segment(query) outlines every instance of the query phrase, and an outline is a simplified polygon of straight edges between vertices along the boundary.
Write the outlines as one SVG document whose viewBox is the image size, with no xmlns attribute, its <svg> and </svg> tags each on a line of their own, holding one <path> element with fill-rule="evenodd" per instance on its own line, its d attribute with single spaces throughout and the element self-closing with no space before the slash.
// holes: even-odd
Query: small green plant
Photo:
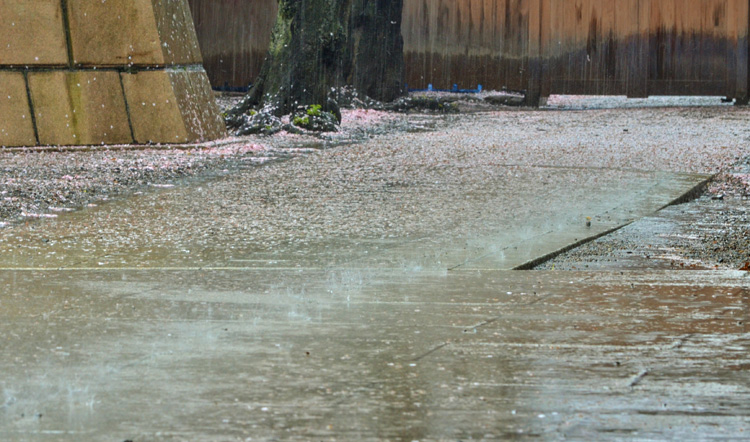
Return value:
<svg viewBox="0 0 750 442">
<path fill-rule="evenodd" d="M 311 116 L 316 117 L 321 115 L 321 112 L 322 106 L 318 104 L 309 105 L 306 112 L 308 116 Z"/>
<path fill-rule="evenodd" d="M 303 127 L 308 126 L 310 122 L 309 117 L 309 116 L 302 117 L 298 116 L 297 116 L 293 118 L 293 123 L 295 126 L 299 126 Z"/>
</svg>

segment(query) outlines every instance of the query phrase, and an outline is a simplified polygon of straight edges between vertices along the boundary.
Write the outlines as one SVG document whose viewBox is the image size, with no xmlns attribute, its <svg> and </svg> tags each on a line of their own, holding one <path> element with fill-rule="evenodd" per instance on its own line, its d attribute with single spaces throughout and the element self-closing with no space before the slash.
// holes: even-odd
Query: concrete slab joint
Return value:
<svg viewBox="0 0 750 442">
<path fill-rule="evenodd" d="M 19 72 L 0 72 L 0 146 L 27 145 L 36 144 L 32 119 L 26 92 L 26 84 L 23 74 Z"/>
<path fill-rule="evenodd" d="M 29 84 L 41 145 L 58 145 L 132 143 L 124 102 L 117 72 L 111 71 L 52 71 L 50 72 L 33 72 L 29 74 Z"/>
<path fill-rule="evenodd" d="M 212 96 L 211 88 L 201 64 L 202 60 L 190 12 L 186 0 L 108 0 L 104 1 L 66 0 L 38 0 L 31 2 L 0 0 L 0 33 L 5 36 L 0 49 L 0 146 L 59 145 L 129 143 L 179 143 L 203 141 L 225 136 L 225 130 Z M 142 104 L 147 102 L 151 105 L 147 110 Z"/>
</svg>

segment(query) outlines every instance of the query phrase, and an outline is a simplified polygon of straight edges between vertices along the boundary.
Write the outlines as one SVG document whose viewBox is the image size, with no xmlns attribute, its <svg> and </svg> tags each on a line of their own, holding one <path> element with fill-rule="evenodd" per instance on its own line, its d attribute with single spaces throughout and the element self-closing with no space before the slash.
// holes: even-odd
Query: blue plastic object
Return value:
<svg viewBox="0 0 750 442">
<path fill-rule="evenodd" d="M 406 84 L 406 89 L 410 92 L 440 92 L 463 93 L 469 94 L 474 93 L 478 93 L 482 92 L 483 88 L 481 84 L 477 85 L 477 89 L 459 89 L 457 84 L 454 84 L 452 89 L 437 89 L 430 83 L 426 89 L 410 89 Z"/>
</svg>

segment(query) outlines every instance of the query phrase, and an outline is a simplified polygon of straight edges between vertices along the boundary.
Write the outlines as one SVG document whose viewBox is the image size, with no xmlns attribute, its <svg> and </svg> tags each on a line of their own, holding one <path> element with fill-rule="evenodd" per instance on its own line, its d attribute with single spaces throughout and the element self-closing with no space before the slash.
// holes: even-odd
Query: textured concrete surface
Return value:
<svg viewBox="0 0 750 442">
<path fill-rule="evenodd" d="M 176 97 L 180 105 L 179 109 L 187 129 L 192 140 L 210 140 L 225 137 L 227 133 L 225 123 L 216 104 L 216 98 L 212 90 L 207 76 L 203 68 L 188 70 L 176 70 L 170 71 L 170 77 Z"/>
<path fill-rule="evenodd" d="M 196 142 L 220 138 L 227 135 L 223 121 L 220 119 L 218 110 L 204 71 L 162 71 L 139 72 L 134 74 L 122 74 L 125 95 L 128 103 L 136 143 L 175 143 Z"/>
<path fill-rule="evenodd" d="M 26 84 L 23 73 L 17 72 L 0 72 L 0 146 L 32 145 L 36 144 L 33 121 L 32 121 L 26 89 Z"/>
<path fill-rule="evenodd" d="M 706 196 L 689 204 L 670 207 L 655 214 L 641 219 L 617 232 L 599 239 L 544 264 L 540 269 L 572 270 L 665 269 L 710 269 L 722 267 L 736 270 L 744 267 L 750 260 L 750 208 L 747 200 L 716 200 Z"/>
<path fill-rule="evenodd" d="M 75 1 L 68 2 L 74 63 L 86 66 L 151 65 L 179 64 L 201 64 L 201 59 L 194 28 L 186 3 L 181 1 L 145 0 L 109 0 L 105 2 Z"/>
<path fill-rule="evenodd" d="M 51 71 L 29 73 L 29 83 L 39 136 L 39 140 L 42 145 L 74 145 L 132 143 L 132 137 L 118 72 L 114 71 Z"/>
<path fill-rule="evenodd" d="M 156 27 L 161 41 L 162 53 L 166 64 L 186 64 L 199 65 L 203 62 L 194 24 L 189 5 L 187 1 L 152 1 L 153 9 L 156 22 Z"/>
<path fill-rule="evenodd" d="M 9 79 L 0 88 L 9 99 L 0 105 L 1 124 L 11 126 L 0 133 L 0 146 L 125 144 L 134 143 L 129 118 L 147 126 L 135 128 L 141 142 L 178 143 L 210 140 L 226 136 L 205 73 L 187 0 L 144 0 L 68 1 L 50 0 L 20 1 L 0 0 L 0 69 L 3 79 Z M 146 89 L 139 91 L 130 90 L 130 94 L 149 98 L 157 92 L 173 97 L 170 105 L 160 107 L 158 118 L 152 113 L 129 115 L 118 72 L 134 73 L 161 70 L 162 82 L 138 85 Z M 19 87 L 18 76 L 29 75 L 28 88 L 34 102 L 35 119 L 29 119 L 34 124 L 30 138 L 27 123 L 21 121 L 28 112 L 28 98 L 25 105 L 16 98 L 28 94 L 25 81 Z M 168 72 L 163 68 L 176 66 L 186 72 L 181 74 Z"/>
<path fill-rule="evenodd" d="M 33 0 L 35 1 L 0 0 L 0 34 L 2 38 L 0 45 L 0 65 L 32 66 L 41 65 L 53 65 L 62 66 L 68 64 L 67 50 L 61 5 L 60 0 Z"/>
</svg>

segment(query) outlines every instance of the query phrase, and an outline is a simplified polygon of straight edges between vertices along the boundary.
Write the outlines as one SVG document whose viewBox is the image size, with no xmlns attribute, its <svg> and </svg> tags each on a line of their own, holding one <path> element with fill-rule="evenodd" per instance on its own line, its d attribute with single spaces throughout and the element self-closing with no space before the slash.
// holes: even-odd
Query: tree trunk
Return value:
<svg viewBox="0 0 750 442">
<path fill-rule="evenodd" d="M 279 0 L 279 10 L 268 53 L 258 78 L 247 95 L 231 114 L 241 114 L 255 106 L 271 106 L 276 115 L 292 113 L 298 105 L 326 104 L 328 95 L 332 88 L 350 85 L 381 101 L 390 101 L 403 94 L 403 41 L 400 28 L 403 0 Z"/>
<path fill-rule="evenodd" d="M 353 0 L 351 24 L 354 62 L 353 71 L 349 79 L 349 84 L 370 97 L 382 101 L 390 102 L 404 94 L 404 73 L 403 40 L 401 31 L 403 0 Z"/>
</svg>

